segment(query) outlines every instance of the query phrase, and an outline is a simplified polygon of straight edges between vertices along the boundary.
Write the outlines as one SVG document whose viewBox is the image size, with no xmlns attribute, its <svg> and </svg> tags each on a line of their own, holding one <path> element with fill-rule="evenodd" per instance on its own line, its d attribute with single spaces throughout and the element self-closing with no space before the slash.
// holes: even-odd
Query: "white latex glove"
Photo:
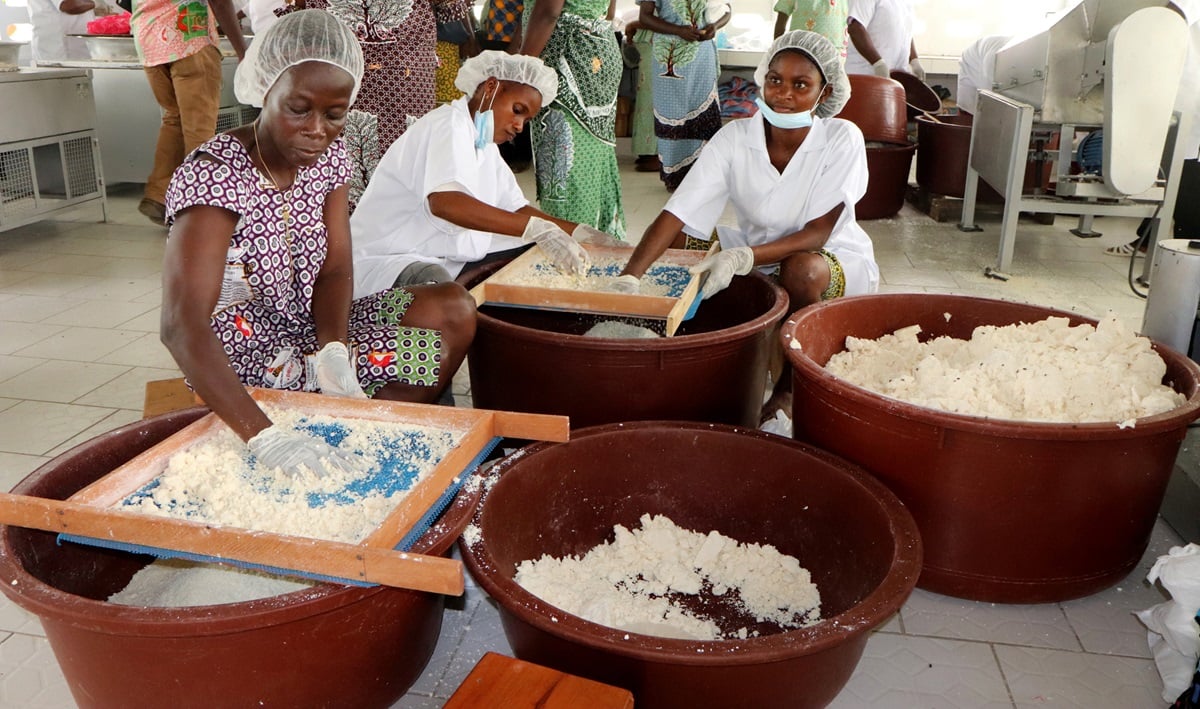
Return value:
<svg viewBox="0 0 1200 709">
<path fill-rule="evenodd" d="M 701 298 L 706 299 L 728 287 L 734 275 L 746 275 L 754 268 L 754 254 L 750 247 L 743 246 L 721 251 L 709 256 L 688 270 L 693 274 L 707 274 L 707 278 L 703 282 L 701 290 Z"/>
<path fill-rule="evenodd" d="M 886 61 L 881 58 L 871 65 L 875 75 L 885 78 L 890 78 L 890 68 L 887 64 Z"/>
<path fill-rule="evenodd" d="M 554 223 L 538 217 L 530 217 L 521 238 L 524 242 L 537 244 L 555 266 L 566 272 L 576 274 L 586 274 L 589 265 L 588 254 L 574 239 Z"/>
<path fill-rule="evenodd" d="M 607 233 L 586 224 L 578 224 L 571 234 L 572 238 L 577 242 L 606 247 L 625 247 L 630 245 L 626 242 L 622 241 Z"/>
<path fill-rule="evenodd" d="M 640 287 L 640 279 L 630 274 L 624 274 L 616 278 L 606 289 L 611 292 L 630 294 L 638 294 Z"/>
<path fill-rule="evenodd" d="M 352 398 L 368 398 L 358 382 L 356 370 L 350 361 L 348 349 L 344 343 L 334 341 L 327 344 L 317 352 L 315 359 L 318 385 L 322 393 Z"/>
<path fill-rule="evenodd" d="M 923 83 L 926 79 L 926 73 L 918 58 L 915 58 L 910 61 L 909 68 L 910 66 L 910 72 L 919 78 Z"/>
<path fill-rule="evenodd" d="M 261 431 L 247 442 L 247 447 L 261 465 L 280 468 L 294 477 L 301 473 L 301 468 L 306 468 L 319 477 L 325 477 L 330 471 L 341 472 L 357 472 L 361 470 L 361 460 L 352 454 L 334 447 L 319 438 L 294 430 L 273 425 Z"/>
</svg>

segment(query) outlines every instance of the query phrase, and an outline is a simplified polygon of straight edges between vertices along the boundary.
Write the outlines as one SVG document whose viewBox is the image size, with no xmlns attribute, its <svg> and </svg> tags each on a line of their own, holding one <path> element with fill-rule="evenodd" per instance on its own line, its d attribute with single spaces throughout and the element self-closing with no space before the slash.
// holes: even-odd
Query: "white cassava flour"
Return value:
<svg viewBox="0 0 1200 709">
<path fill-rule="evenodd" d="M 521 285 L 563 290 L 592 291 L 605 291 L 616 281 L 625 265 L 625 259 L 609 258 L 596 258 L 591 264 L 586 274 L 569 274 L 544 261 L 533 261 L 511 271 L 506 272 L 496 280 L 511 285 Z M 679 297 L 692 276 L 686 266 L 674 264 L 656 263 L 650 266 L 639 281 L 638 295 Z"/>
<path fill-rule="evenodd" d="M 380 524 L 414 486 L 457 444 L 463 434 L 427 426 L 304 414 L 295 411 L 264 407 L 274 424 L 303 431 L 362 458 L 361 472 L 330 473 L 321 478 L 307 471 L 294 477 L 279 469 L 258 466 L 244 444 L 229 428 L 219 425 L 215 434 L 173 455 L 160 475 L 119 504 L 122 509 L 230 527 L 352 543 L 361 541 Z"/>
<path fill-rule="evenodd" d="M 515 581 L 531 593 L 566 612 L 612 628 L 662 637 L 702 640 L 748 637 L 746 627 L 723 633 L 717 623 L 688 609 L 682 598 L 705 596 L 728 599 L 740 614 L 787 629 L 815 624 L 820 621 L 820 596 L 808 573 L 794 557 L 783 555 L 770 545 L 742 544 L 715 531 L 703 534 L 679 528 L 668 517 L 645 514 L 640 519 L 641 527 L 630 530 L 620 525 L 614 526 L 615 540 L 598 546 L 581 557 L 553 558 L 547 555 L 518 564 Z"/>
<path fill-rule="evenodd" d="M 134 574 L 125 588 L 109 597 L 107 601 L 120 605 L 150 607 L 179 607 L 213 605 L 242 602 L 277 596 L 294 591 L 313 587 L 315 582 L 291 579 L 247 569 L 197 563 L 178 559 L 157 559 Z"/>
<path fill-rule="evenodd" d="M 826 370 L 856 385 L 905 402 L 954 413 L 1010 420 L 1069 423 L 1116 422 L 1122 427 L 1134 426 L 1136 419 L 1172 410 L 1185 402 L 1187 397 L 1162 384 L 1167 366 L 1145 337 L 1137 336 L 1112 315 L 1093 325 L 1070 326 L 1068 319 L 1059 316 L 1020 325 L 977 327 L 968 341 L 941 336 L 924 343 L 918 342 L 919 325 L 907 327 L 873 341 L 847 336 L 845 351 L 832 356 Z"/>
</svg>

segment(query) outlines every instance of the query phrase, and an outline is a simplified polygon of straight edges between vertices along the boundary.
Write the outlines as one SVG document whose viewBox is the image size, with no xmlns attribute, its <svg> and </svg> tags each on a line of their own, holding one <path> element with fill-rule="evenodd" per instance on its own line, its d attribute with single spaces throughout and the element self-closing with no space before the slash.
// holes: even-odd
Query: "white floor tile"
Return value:
<svg viewBox="0 0 1200 709">
<path fill-rule="evenodd" d="M 36 401 L 25 401 L 0 412 L 0 451 L 36 455 L 42 455 L 111 414 L 114 409 Z"/>
<path fill-rule="evenodd" d="M 450 697 L 486 652 L 491 651 L 512 656 L 512 651 L 503 632 L 498 611 L 491 600 L 484 600 L 477 605 L 466 634 L 456 650 L 434 692 L 435 697 Z"/>
<path fill-rule="evenodd" d="M 136 410 L 125 408 L 113 410 L 109 415 L 73 436 L 62 443 L 47 451 L 46 456 L 52 458 L 65 452 L 79 444 L 128 424 L 142 419 L 141 404 Z"/>
<path fill-rule="evenodd" d="M 0 303 L 0 321 L 13 321 L 23 323 L 37 323 L 47 318 L 79 305 L 83 302 L 83 298 L 67 298 L 19 295 L 13 298 Z"/>
<path fill-rule="evenodd" d="M 6 452 L 0 452 L 0 491 L 9 492 L 14 485 L 22 480 L 31 472 L 48 460 L 48 457 Z M 1 624 L 0 629 L 5 629 Z"/>
<path fill-rule="evenodd" d="M 50 273 L 36 273 L 27 278 L 6 287 L 5 292 L 12 294 L 51 297 L 65 296 L 73 291 L 89 286 L 94 286 L 104 280 L 93 276 L 69 275 Z"/>
<path fill-rule="evenodd" d="M 16 351 L 24 348 L 62 331 L 65 327 L 59 326 L 0 320 L 0 354 L 11 354 Z M 5 303 L 0 303 L 1 308 Z"/>
<path fill-rule="evenodd" d="M 36 357 L 9 355 L 0 355 L 0 382 L 19 375 L 39 365 L 43 362 L 42 358 Z"/>
<path fill-rule="evenodd" d="M 62 360 L 46 361 L 15 378 L 0 383 L 0 396 L 33 400 L 66 403 L 72 402 L 130 370 L 128 366 L 87 362 L 73 362 Z"/>
<path fill-rule="evenodd" d="M 830 709 L 851 709 L 863 707 L 885 707 L 892 709 L 959 708 L 963 709 L 1004 708 L 1013 707 L 990 644 L 923 638 L 876 632 L 870 638 L 854 674 L 844 689 L 830 705 Z"/>
<path fill-rule="evenodd" d="M 21 707 L 28 709 L 70 708 L 75 706 L 70 691 L 48 643 L 44 638 L 15 634 L 0 644 L 0 704 L 6 707 Z"/>
<path fill-rule="evenodd" d="M 1059 649 L 1078 650 L 1080 645 L 1062 610 L 1057 604 L 1025 605 L 991 604 L 948 597 L 917 589 L 901 610 L 906 633 L 915 635 L 1016 644 Z"/>
<path fill-rule="evenodd" d="M 126 372 L 79 398 L 73 402 L 85 405 L 116 407 L 127 410 L 132 410 L 139 415 L 144 408 L 146 382 L 175 378 L 180 376 L 178 369 L 164 369 L 144 367 L 137 367 Z"/>
<path fill-rule="evenodd" d="M 155 333 L 138 333 L 123 346 L 99 358 L 98 361 L 106 363 L 157 368 L 178 371 L 174 359 L 160 340 L 159 335 Z"/>
<path fill-rule="evenodd" d="M 146 327 L 133 327 L 124 323 L 136 321 L 139 317 L 152 312 L 157 320 L 157 308 L 145 303 L 121 302 L 92 300 L 45 319 L 44 323 L 71 326 L 147 331 Z M 157 325 L 153 331 L 157 331 Z"/>
<path fill-rule="evenodd" d="M 100 327 L 68 326 L 60 332 L 15 352 L 19 357 L 33 357 L 42 359 L 67 360 L 82 362 L 94 362 L 137 339 L 143 335 L 139 332 L 118 330 Z"/>
<path fill-rule="evenodd" d="M 1161 697 L 1161 681 L 1151 660 L 1057 651 L 1035 648 L 997 645 L 996 652 L 1016 706 L 1020 709 L 1039 707 L 1090 709 L 1126 709 L 1167 706 Z"/>
</svg>

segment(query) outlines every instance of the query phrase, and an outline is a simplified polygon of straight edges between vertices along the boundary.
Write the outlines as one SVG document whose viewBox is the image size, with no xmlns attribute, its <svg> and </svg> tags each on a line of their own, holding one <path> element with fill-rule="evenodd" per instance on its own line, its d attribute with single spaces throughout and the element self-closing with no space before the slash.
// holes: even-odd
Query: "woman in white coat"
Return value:
<svg viewBox="0 0 1200 709">
<path fill-rule="evenodd" d="M 577 239 L 603 243 L 609 239 L 593 228 L 554 218 L 529 205 L 495 143 L 513 139 L 542 107 L 555 99 L 558 76 L 537 58 L 487 50 L 463 63 L 455 83 L 466 95 L 419 118 L 384 154 L 351 219 L 354 248 L 355 295 L 365 295 L 392 287 L 453 279 L 469 264 L 508 257 L 537 243 L 554 263 L 568 272 L 586 269 L 587 258 Z"/>
<path fill-rule="evenodd" d="M 709 240 L 728 202 L 734 208 L 738 227 L 718 231 L 722 250 L 692 269 L 707 275 L 701 290 L 706 299 L 727 287 L 734 276 L 748 274 L 753 268 L 774 275 L 789 294 L 791 311 L 821 300 L 877 291 L 879 274 L 870 238 L 855 221 L 854 206 L 866 191 L 868 176 L 863 135 L 853 123 L 834 117 L 849 98 L 849 85 L 837 48 L 820 34 L 794 30 L 776 39 L 754 74 L 761 91 L 757 115 L 729 123 L 710 140 L 687 177 L 646 232 L 614 288 L 635 293 L 640 275 L 670 246 L 683 247 L 688 236 Z"/>
</svg>

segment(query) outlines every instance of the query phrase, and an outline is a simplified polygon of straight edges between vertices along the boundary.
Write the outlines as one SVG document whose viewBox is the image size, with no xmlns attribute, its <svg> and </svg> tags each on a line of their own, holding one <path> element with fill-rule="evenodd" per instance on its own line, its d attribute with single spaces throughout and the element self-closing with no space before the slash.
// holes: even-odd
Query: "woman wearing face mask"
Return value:
<svg viewBox="0 0 1200 709">
<path fill-rule="evenodd" d="M 701 294 L 707 299 L 729 285 L 733 276 L 747 274 L 754 268 L 775 276 L 788 293 L 792 311 L 821 300 L 876 291 L 880 277 L 870 238 L 855 221 L 854 206 L 865 192 L 868 178 L 863 136 L 854 124 L 834 117 L 849 98 L 850 89 L 837 48 L 820 34 L 795 30 L 776 39 L 754 74 L 760 90 L 758 115 L 726 124 L 708 143 L 686 178 L 644 235 L 614 289 L 636 293 L 638 278 L 668 246 L 683 247 L 687 236 L 708 240 L 728 202 L 733 205 L 738 227 L 720 230 L 721 251 L 705 259 L 693 270 L 706 275 Z"/>
<path fill-rule="evenodd" d="M 610 243 L 614 240 L 593 228 L 549 216 L 529 204 L 496 144 L 512 140 L 557 92 L 557 75 L 539 59 L 490 50 L 465 61 L 456 79 L 456 85 L 466 95 L 419 118 L 384 155 L 352 218 L 356 297 L 398 285 L 451 280 L 468 264 L 509 257 L 537 243 L 552 262 L 566 271 L 578 272 L 586 269 L 586 252 L 576 242 Z"/>
<path fill-rule="evenodd" d="M 213 137 L 187 157 L 172 179 L 166 202 L 169 231 L 164 263 L 161 337 L 196 392 L 247 444 L 259 463 L 294 473 L 304 466 L 318 474 L 323 467 L 351 465 L 323 441 L 304 432 L 278 427 L 246 392 L 243 385 L 319 392 L 338 396 L 432 402 L 445 389 L 462 360 L 474 334 L 474 302 L 462 287 L 452 284 L 388 291 L 353 302 L 348 199 L 350 164 L 340 134 L 363 72 L 362 52 L 352 31 L 327 12 L 309 9 L 287 15 L 257 37 L 234 76 L 238 100 L 263 108 L 256 122 Z"/>
</svg>

